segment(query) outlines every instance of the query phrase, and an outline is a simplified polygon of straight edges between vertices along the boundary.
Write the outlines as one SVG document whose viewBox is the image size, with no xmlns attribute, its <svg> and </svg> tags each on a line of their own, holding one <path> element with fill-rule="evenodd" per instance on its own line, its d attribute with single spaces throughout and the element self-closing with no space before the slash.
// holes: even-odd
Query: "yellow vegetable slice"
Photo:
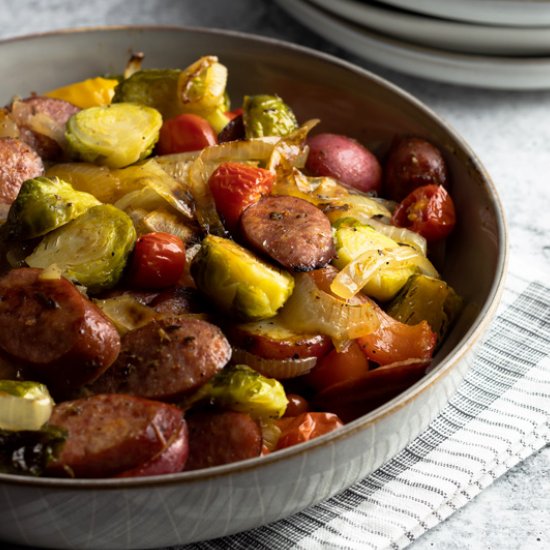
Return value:
<svg viewBox="0 0 550 550">
<path fill-rule="evenodd" d="M 0 380 L 0 429 L 15 431 L 26 430 L 38 430 L 50 419 L 54 404 L 46 386 L 37 382 L 28 381 Z"/>
</svg>

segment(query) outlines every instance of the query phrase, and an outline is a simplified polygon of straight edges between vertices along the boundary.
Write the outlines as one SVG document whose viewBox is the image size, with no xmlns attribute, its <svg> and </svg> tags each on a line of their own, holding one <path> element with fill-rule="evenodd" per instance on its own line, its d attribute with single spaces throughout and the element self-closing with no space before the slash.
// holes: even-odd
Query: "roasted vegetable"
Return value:
<svg viewBox="0 0 550 550">
<path fill-rule="evenodd" d="M 12 431 L 0 430 L 0 473 L 38 476 L 43 474 L 49 462 L 58 455 L 66 439 L 66 432 L 54 426 L 47 426 L 41 430 L 32 430 Z"/>
<path fill-rule="evenodd" d="M 0 380 L 0 430 L 38 430 L 49 420 L 54 404 L 46 386 L 38 382 L 10 380 Z"/>
<path fill-rule="evenodd" d="M 284 414 L 288 402 L 284 388 L 280 382 L 272 378 L 268 378 L 245 365 L 226 366 L 191 397 L 192 403 L 203 400 L 208 400 L 214 405 L 235 411 L 247 413 L 257 419 L 279 418 Z"/>
<path fill-rule="evenodd" d="M 372 297 L 381 300 L 387 300 L 393 297 L 404 285 L 415 270 L 415 263 L 405 264 L 397 264 L 386 266 L 383 250 L 397 250 L 400 246 L 393 240 L 365 225 L 359 224 L 354 224 L 350 226 L 343 224 L 335 231 L 335 240 L 337 257 L 334 263 L 339 269 L 343 269 L 351 263 L 369 251 L 373 258 L 364 258 L 364 266 L 356 265 L 356 269 L 366 269 L 366 261 L 369 260 L 369 266 L 375 267 L 363 288 L 363 292 Z M 412 248 L 406 247 L 412 253 L 416 252 Z M 378 260 L 378 264 L 374 266 L 374 262 Z"/>
<path fill-rule="evenodd" d="M 190 113 L 202 116 L 209 122 L 217 133 L 229 122 L 229 118 L 224 114 L 228 109 L 226 90 L 227 70 L 214 56 L 204 56 L 183 70 L 171 69 L 146 69 L 135 72 L 128 78 L 120 83 L 116 89 L 113 102 L 130 102 L 152 107 L 158 110 L 166 120 L 183 113 Z"/>
<path fill-rule="evenodd" d="M 43 95 L 53 98 L 65 100 L 82 109 L 110 104 L 113 97 L 115 88 L 119 82 L 115 79 L 99 77 L 94 77 L 52 90 Z"/>
<path fill-rule="evenodd" d="M 191 273 L 198 288 L 215 303 L 225 311 L 231 313 L 244 320 L 257 320 L 274 316 L 278 309 L 282 307 L 292 292 L 295 282 L 289 273 L 265 263 L 250 252 L 233 241 L 209 234 L 202 242 L 201 249 L 191 265 Z"/>
<path fill-rule="evenodd" d="M 66 138 L 70 152 L 78 159 L 115 168 L 125 167 L 147 157 L 151 152 L 158 138 L 162 120 L 160 113 L 155 109 L 146 106 L 129 103 L 119 103 L 110 105 L 90 108 L 82 110 L 71 117 L 67 125 Z"/>
<path fill-rule="evenodd" d="M 80 215 L 93 206 L 101 204 L 94 196 L 88 193 L 75 190 L 70 184 L 56 177 L 39 177 L 24 181 L 17 197 L 9 211 L 6 229 L 8 237 L 12 239 L 29 239 L 43 235 L 67 223 Z"/>
<path fill-rule="evenodd" d="M 459 312 L 462 305 L 462 300 L 453 289 L 444 281 L 421 274 L 416 274 L 410 278 L 406 285 L 390 304 L 387 311 L 392 317 L 406 324 L 413 325 L 423 320 L 427 321 L 437 336 L 438 344 L 442 341 L 453 321 Z"/>
<path fill-rule="evenodd" d="M 181 105 L 177 98 L 178 82 L 180 77 L 181 71 L 176 69 L 143 69 L 133 73 L 130 77 L 120 82 L 116 88 L 113 103 L 129 102 L 147 106 L 154 108 L 160 112 L 163 118 L 171 118 L 181 113 Z"/>
<path fill-rule="evenodd" d="M 245 96 L 243 104 L 243 117 L 245 128 L 245 135 L 247 139 L 269 136 L 285 136 L 296 130 L 298 126 L 296 118 L 289 106 L 277 95 L 256 95 L 252 96 Z"/>
<path fill-rule="evenodd" d="M 83 215 L 44 237 L 32 254 L 25 259 L 30 267 L 45 268 L 55 264 L 66 277 L 88 288 L 89 291 L 94 292 L 114 286 L 119 279 L 125 266 L 127 257 L 135 243 L 136 231 L 129 216 L 112 205 L 99 205 L 91 208 Z"/>
</svg>

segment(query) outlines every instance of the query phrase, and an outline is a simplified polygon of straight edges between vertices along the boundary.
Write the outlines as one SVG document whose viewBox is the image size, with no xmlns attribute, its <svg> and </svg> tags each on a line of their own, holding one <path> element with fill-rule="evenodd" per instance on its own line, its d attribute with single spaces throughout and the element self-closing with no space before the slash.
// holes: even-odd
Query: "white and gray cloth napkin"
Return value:
<svg viewBox="0 0 550 550">
<path fill-rule="evenodd" d="M 374 473 L 340 494 L 289 518 L 250 531 L 211 541 L 185 546 L 186 550 L 253 549 L 257 550 L 312 549 L 366 550 L 401 549 L 459 509 L 506 471 L 550 442 L 550 286 L 540 280 L 526 280 L 510 274 L 499 311 L 485 339 L 477 350 L 473 366 L 444 410 L 421 435 L 399 454 Z"/>
</svg>

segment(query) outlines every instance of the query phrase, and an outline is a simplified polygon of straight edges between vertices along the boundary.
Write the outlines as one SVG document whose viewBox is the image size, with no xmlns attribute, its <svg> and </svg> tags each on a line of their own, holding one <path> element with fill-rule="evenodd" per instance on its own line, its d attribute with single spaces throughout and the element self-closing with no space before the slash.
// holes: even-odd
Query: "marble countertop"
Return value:
<svg viewBox="0 0 550 550">
<path fill-rule="evenodd" d="M 525 92 L 494 91 L 446 85 L 403 75 L 366 62 L 338 48 L 301 26 L 269 0 L 90 0 L 82 2 L 72 0 L 0 0 L 0 38 L 70 27 L 123 24 L 162 24 L 227 28 L 289 40 L 344 58 L 374 72 L 400 86 L 421 100 L 451 124 L 473 148 L 494 180 L 507 214 L 511 255 L 510 268 L 514 270 L 536 268 L 550 276 L 550 124 L 550 90 Z M 548 520 L 550 509 L 550 447 L 547 446 L 497 480 L 473 501 L 411 545 L 414 550 L 441 548 L 448 550 L 469 548 L 509 550 L 550 548 L 550 530 Z"/>
</svg>

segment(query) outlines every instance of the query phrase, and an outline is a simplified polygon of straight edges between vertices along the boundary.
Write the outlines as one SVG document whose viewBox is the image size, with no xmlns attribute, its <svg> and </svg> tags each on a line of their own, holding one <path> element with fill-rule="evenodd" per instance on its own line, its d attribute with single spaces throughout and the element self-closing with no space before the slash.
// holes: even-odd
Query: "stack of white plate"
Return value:
<svg viewBox="0 0 550 550">
<path fill-rule="evenodd" d="M 449 83 L 481 87 L 522 90 L 535 89 L 550 89 L 550 0 L 276 0 L 279 5 L 300 22 L 325 38 L 370 62 L 409 74 Z"/>
</svg>

